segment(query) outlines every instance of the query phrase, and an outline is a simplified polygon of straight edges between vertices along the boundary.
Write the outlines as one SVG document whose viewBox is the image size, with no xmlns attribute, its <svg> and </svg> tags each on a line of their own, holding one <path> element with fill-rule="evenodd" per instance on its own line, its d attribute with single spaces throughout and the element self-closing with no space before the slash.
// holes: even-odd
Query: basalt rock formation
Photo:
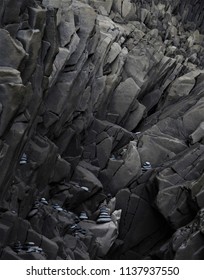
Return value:
<svg viewBox="0 0 204 280">
<path fill-rule="evenodd" d="M 200 0 L 171 1 L 161 0 L 25 0 L 16 1 L 3 0 L 0 4 L 0 237 L 0 259 L 65 259 L 70 260 L 85 259 L 204 259 L 204 46 L 204 2 Z M 105 222 L 104 217 L 111 220 Z"/>
</svg>

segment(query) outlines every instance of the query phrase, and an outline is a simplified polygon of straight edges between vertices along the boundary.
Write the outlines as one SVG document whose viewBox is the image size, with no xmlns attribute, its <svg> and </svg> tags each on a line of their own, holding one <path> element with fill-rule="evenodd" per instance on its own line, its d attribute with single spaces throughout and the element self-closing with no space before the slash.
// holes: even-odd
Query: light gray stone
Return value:
<svg viewBox="0 0 204 280">
<path fill-rule="evenodd" d="M 118 124 L 121 121 L 128 111 L 130 107 L 137 97 L 139 93 L 140 89 L 137 85 L 132 78 L 130 78 L 119 84 L 115 91 L 109 107 L 109 112 L 120 115 L 117 121 Z"/>
</svg>

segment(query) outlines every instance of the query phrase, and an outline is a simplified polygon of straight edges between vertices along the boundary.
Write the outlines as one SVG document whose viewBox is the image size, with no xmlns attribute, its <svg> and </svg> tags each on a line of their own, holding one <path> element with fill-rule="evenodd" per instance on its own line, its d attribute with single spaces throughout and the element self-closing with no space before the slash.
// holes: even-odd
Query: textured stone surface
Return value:
<svg viewBox="0 0 204 280">
<path fill-rule="evenodd" d="M 53 259 L 57 260 L 123 259 L 203 259 L 204 245 L 204 201 L 204 71 L 204 44 L 204 2 L 200 0 L 193 1 L 141 0 L 69 0 L 17 1 L 5 0 L 0 3 L 0 210 L 0 259 L 17 260 Z M 106 205 L 112 221 L 100 225 L 97 221 L 100 212 L 100 207 Z M 41 250 L 27 251 L 26 242 L 32 242 Z M 81 222 L 79 216 L 83 210 L 89 219 Z M 149 162 L 150 169 L 145 168 Z"/>
<path fill-rule="evenodd" d="M 23 47 L 21 43 L 19 41 L 15 40 L 10 36 L 9 32 L 4 29 L 0 29 L 0 34 L 1 38 L 0 45 L 1 51 L 0 58 L 1 62 L 1 66 L 7 67 L 11 67 L 15 69 L 19 69 L 17 68 L 21 65 L 20 64 L 25 57 L 26 56 L 26 52 Z"/>
</svg>

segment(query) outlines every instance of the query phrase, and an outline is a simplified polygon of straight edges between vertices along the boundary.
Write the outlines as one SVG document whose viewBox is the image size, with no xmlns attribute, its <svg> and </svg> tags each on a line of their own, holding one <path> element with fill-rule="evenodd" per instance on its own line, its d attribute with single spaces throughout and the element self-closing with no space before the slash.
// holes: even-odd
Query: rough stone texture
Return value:
<svg viewBox="0 0 204 280">
<path fill-rule="evenodd" d="M 17 1 L 5 0 L 0 2 L 0 210 L 0 259 L 17 260 L 54 259 L 58 260 L 97 259 L 203 259 L 204 245 L 204 93 L 204 43 L 204 2 L 200 0 L 191 1 L 143 0 L 69 0 Z M 101 205 L 106 205 L 112 222 L 101 224 L 97 223 Z M 24 246 L 26 242 L 34 242 L 42 251 L 29 253 Z M 86 211 L 88 221 L 79 221 L 80 211 Z M 152 167 L 146 171 L 142 165 L 149 161 Z M 23 246 L 17 252 L 16 245 L 19 241 Z"/>
</svg>

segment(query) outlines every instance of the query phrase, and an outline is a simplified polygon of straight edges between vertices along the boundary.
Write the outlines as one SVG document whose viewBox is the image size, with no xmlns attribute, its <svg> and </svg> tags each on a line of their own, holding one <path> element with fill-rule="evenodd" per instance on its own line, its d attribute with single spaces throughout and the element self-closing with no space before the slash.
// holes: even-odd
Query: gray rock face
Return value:
<svg viewBox="0 0 204 280">
<path fill-rule="evenodd" d="M 128 0 L 65 0 L 17 1 L 5 0 L 0 2 L 0 212 L 0 259 L 51 260 L 104 259 L 203 259 L 204 235 L 204 174 L 204 58 L 203 54 L 204 24 L 204 1 Z M 83 221 L 78 217 L 85 212 Z"/>
<path fill-rule="evenodd" d="M 1 51 L 0 58 L 1 62 L 1 66 L 7 67 L 11 67 L 15 69 L 18 69 L 22 61 L 25 57 L 26 55 L 26 51 L 23 47 L 21 43 L 19 41 L 15 40 L 10 36 L 9 32 L 4 29 L 0 29 L 0 34 L 1 38 L 0 45 Z"/>
<path fill-rule="evenodd" d="M 136 147 L 136 143 L 132 141 L 128 145 L 127 149 L 122 157 L 123 163 L 118 169 L 113 176 L 109 183 L 109 187 L 111 192 L 115 194 L 121 189 L 128 185 L 131 181 L 137 179 L 137 178 L 141 173 L 141 166 L 140 157 Z"/>
<path fill-rule="evenodd" d="M 109 111 L 111 114 L 118 115 L 117 122 L 117 124 L 120 124 L 122 120 L 126 117 L 128 113 L 131 109 L 129 109 L 133 106 L 137 99 L 140 88 L 137 85 L 132 78 L 128 78 L 123 82 L 119 84 L 115 91 L 112 99 L 110 104 Z"/>
</svg>

